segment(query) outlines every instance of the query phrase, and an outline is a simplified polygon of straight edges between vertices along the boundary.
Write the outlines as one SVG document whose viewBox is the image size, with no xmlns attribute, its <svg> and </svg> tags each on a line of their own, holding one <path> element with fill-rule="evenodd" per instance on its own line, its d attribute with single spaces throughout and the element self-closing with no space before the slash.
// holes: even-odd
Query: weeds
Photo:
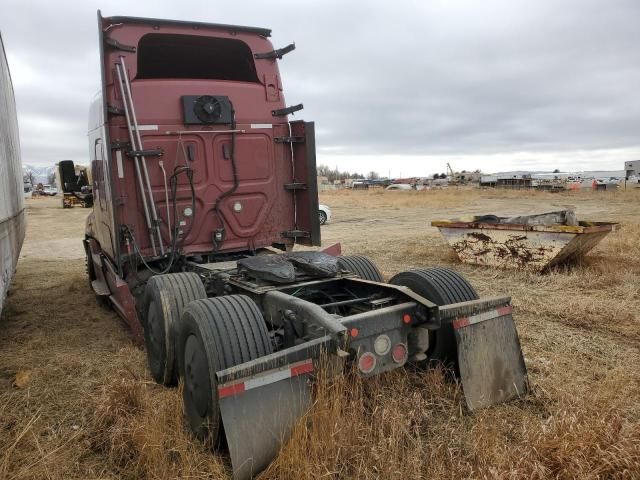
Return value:
<svg viewBox="0 0 640 480">
<path fill-rule="evenodd" d="M 334 208 L 335 224 L 325 227 L 324 238 L 346 237 L 345 250 L 370 255 L 388 277 L 403 269 L 443 264 L 464 274 L 482 295 L 510 294 L 533 391 L 526 398 L 470 414 L 465 411 L 462 390 L 440 370 L 399 370 L 365 381 L 350 372 L 337 377 L 320 370 L 311 411 L 297 423 L 293 436 L 261 478 L 372 478 L 432 479 L 473 478 L 500 479 L 640 478 L 640 317 L 640 191 L 554 194 L 545 193 L 453 189 L 423 192 L 331 192 L 322 198 Z M 22 260 L 0 325 L 0 479 L 117 478 L 129 479 L 224 478 L 229 474 L 225 457 L 209 452 L 185 430 L 179 390 L 154 385 L 147 371 L 144 352 L 133 346 L 119 317 L 95 305 L 83 274 L 82 245 L 78 242 L 78 258 L 46 261 L 28 256 Z M 462 215 L 468 210 L 494 213 L 509 209 L 552 209 L 572 203 L 592 218 L 623 222 L 621 230 L 608 236 L 581 264 L 538 274 L 460 265 L 438 233 L 427 226 L 430 218 Z M 54 233 L 65 211 L 44 208 L 40 201 L 37 211 L 40 228 Z M 24 389 L 13 386 L 16 372 L 27 369 L 33 374 Z M 66 225 L 61 235 L 79 236 L 80 226 Z M 28 243 L 42 241 L 32 229 Z"/>
</svg>

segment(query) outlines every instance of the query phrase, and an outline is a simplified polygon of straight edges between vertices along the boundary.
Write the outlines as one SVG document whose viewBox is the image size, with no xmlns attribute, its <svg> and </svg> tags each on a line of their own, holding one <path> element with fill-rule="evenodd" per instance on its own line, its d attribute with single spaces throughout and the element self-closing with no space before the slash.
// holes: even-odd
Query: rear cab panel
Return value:
<svg viewBox="0 0 640 480">
<path fill-rule="evenodd" d="M 96 202 L 97 216 L 109 219 L 109 203 L 114 204 L 113 221 L 103 221 L 99 229 L 109 228 L 109 235 L 100 235 L 101 244 L 108 237 L 119 238 L 109 252 L 115 256 L 124 248 L 120 239 L 120 225 L 127 225 L 133 233 L 143 256 L 150 256 L 152 252 L 133 160 L 127 154 L 131 147 L 116 68 L 116 62 L 125 61 L 144 150 L 161 149 L 162 157 L 146 156 L 153 198 L 160 221 L 161 233 L 168 245 L 171 234 L 170 225 L 177 223 L 188 234 L 181 247 L 184 254 L 249 251 L 272 245 L 287 247 L 294 243 L 319 244 L 319 229 L 317 225 L 317 193 L 315 189 L 315 155 L 313 137 L 294 147 L 275 139 L 291 136 L 287 116 L 274 116 L 273 111 L 285 108 L 285 103 L 276 59 L 256 59 L 255 54 L 273 51 L 267 29 L 123 17 L 99 18 L 103 53 L 104 135 L 108 138 L 103 157 L 92 151 L 93 167 L 99 173 L 102 159 L 110 177 L 101 175 L 111 186 L 112 202 Z M 235 114 L 235 123 L 188 123 L 188 108 L 182 103 L 185 96 L 200 97 L 205 96 L 228 97 Z M 184 175 L 178 176 L 175 209 L 170 185 L 165 188 L 175 168 L 184 165 L 192 169 L 195 194 L 195 216 L 185 215 L 192 203 L 190 185 Z M 234 188 L 233 157 L 235 161 L 238 188 L 219 204 L 219 216 L 213 211 L 217 198 Z M 313 124 L 297 122 L 291 128 L 313 133 Z M 216 229 L 224 230 L 224 241 L 215 246 L 212 239 Z M 305 183 L 302 193 L 284 187 L 294 183 Z M 303 179 L 293 177 L 296 170 Z"/>
</svg>

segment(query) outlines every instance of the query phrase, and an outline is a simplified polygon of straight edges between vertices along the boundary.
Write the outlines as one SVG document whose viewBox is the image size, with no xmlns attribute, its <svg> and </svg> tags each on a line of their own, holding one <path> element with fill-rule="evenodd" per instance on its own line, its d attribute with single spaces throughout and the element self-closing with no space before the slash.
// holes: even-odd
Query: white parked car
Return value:
<svg viewBox="0 0 640 480">
<path fill-rule="evenodd" d="M 45 195 L 51 196 L 55 196 L 58 192 L 57 188 L 53 187 L 50 185 L 44 185 L 43 187 L 43 191 Z"/>
<path fill-rule="evenodd" d="M 331 210 L 328 206 L 320 204 L 319 207 L 319 221 L 320 225 L 323 225 L 329 221 L 330 221 L 331 217 Z"/>
<path fill-rule="evenodd" d="M 392 184 L 387 187 L 386 188 L 387 191 L 400 190 L 412 190 L 412 186 L 408 184 Z"/>
</svg>

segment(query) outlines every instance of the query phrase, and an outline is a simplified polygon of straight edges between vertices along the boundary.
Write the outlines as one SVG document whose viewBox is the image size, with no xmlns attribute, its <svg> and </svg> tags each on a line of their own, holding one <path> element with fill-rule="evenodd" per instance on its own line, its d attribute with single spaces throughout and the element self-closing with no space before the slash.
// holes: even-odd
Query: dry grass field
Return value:
<svg viewBox="0 0 640 480">
<path fill-rule="evenodd" d="M 323 228 L 323 245 L 341 241 L 344 253 L 363 253 L 376 261 L 387 278 L 404 269 L 442 264 L 463 273 L 482 295 L 510 294 L 533 390 L 526 398 L 471 414 L 465 412 L 462 391 L 441 371 L 398 370 L 365 382 L 348 373 L 336 379 L 318 378 L 314 408 L 299 423 L 293 437 L 261 479 L 344 478 L 450 479 L 640 478 L 640 190 L 625 192 L 584 192 L 560 194 L 489 190 L 453 189 L 423 192 L 329 192 L 320 198 L 333 209 L 333 221 Z M 179 390 L 154 385 L 147 370 L 144 352 L 133 345 L 121 320 L 112 312 L 97 306 L 86 281 L 81 240 L 86 209 L 63 210 L 55 199 L 33 199 L 28 202 L 29 221 L 27 237 L 11 292 L 0 323 L 0 479 L 90 478 L 101 479 L 225 478 L 225 460 L 207 451 L 184 431 Z M 459 265 L 436 229 L 429 226 L 431 220 L 473 214 L 515 215 L 554 210 L 573 205 L 580 219 L 621 222 L 622 228 L 605 239 L 581 264 L 540 274 Z"/>
</svg>

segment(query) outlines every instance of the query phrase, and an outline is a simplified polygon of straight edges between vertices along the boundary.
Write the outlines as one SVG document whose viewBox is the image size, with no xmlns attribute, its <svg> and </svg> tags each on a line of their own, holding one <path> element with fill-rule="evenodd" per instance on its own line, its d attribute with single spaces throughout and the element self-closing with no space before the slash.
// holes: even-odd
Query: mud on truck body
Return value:
<svg viewBox="0 0 640 480">
<path fill-rule="evenodd" d="M 523 395 L 527 388 L 526 373 L 508 297 L 480 298 L 466 280 L 449 269 L 433 268 L 401 272 L 386 283 L 376 266 L 365 256 L 341 256 L 338 244 L 321 251 L 294 251 L 294 245 L 320 246 L 316 177 L 314 124 L 289 118 L 303 105 L 286 105 L 277 63 L 294 45 L 274 50 L 268 29 L 126 17 L 103 18 L 98 14 L 103 89 L 90 108 L 89 142 L 95 206 L 87 221 L 85 245 L 90 283 L 100 301 L 110 304 L 126 321 L 136 339 L 145 344 L 150 370 L 156 382 L 174 386 L 182 378 L 186 421 L 195 435 L 213 446 L 227 445 L 235 478 L 249 478 L 268 466 L 296 421 L 311 405 L 313 375 L 322 354 L 349 361 L 362 376 L 371 376 L 412 363 L 445 362 L 459 373 L 470 410 Z"/>
</svg>

